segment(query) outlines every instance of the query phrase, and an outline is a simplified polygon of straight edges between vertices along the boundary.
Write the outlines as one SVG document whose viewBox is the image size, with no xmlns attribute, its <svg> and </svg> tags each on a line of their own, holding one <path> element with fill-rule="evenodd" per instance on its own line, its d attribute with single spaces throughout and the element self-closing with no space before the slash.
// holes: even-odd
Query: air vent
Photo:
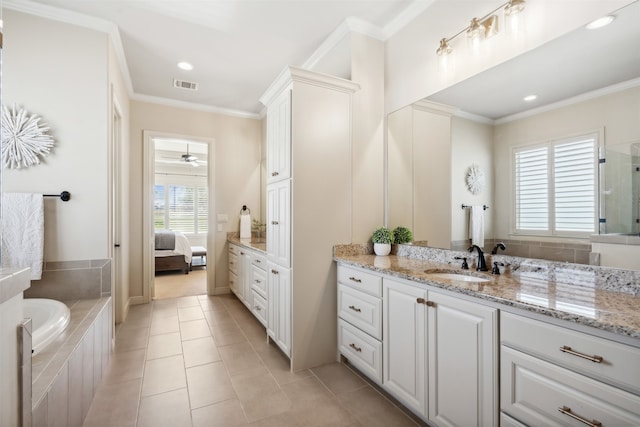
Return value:
<svg viewBox="0 0 640 427">
<path fill-rule="evenodd" d="M 175 79 L 173 80 L 174 84 L 174 87 L 182 89 L 191 90 L 193 91 L 197 90 L 198 83 L 190 82 L 182 80 Z"/>
</svg>

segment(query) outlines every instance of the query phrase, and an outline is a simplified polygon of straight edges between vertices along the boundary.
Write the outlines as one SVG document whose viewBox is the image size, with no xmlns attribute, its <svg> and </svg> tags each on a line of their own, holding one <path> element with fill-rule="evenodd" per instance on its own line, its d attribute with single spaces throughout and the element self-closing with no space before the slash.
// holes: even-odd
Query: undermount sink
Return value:
<svg viewBox="0 0 640 427">
<path fill-rule="evenodd" d="M 487 282 L 491 281 L 488 279 L 457 273 L 427 273 L 427 277 L 435 279 L 445 279 L 461 281 L 472 282 Z"/>
</svg>

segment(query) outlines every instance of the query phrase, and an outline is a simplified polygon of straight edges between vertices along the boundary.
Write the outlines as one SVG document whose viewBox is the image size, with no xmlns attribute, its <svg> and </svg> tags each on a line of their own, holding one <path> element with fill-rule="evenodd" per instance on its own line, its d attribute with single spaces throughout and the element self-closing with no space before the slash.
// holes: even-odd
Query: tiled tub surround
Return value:
<svg viewBox="0 0 640 427">
<path fill-rule="evenodd" d="M 493 261 L 503 262 L 506 267 L 500 267 L 503 274 L 498 276 L 475 271 L 475 254 L 409 245 L 398 245 L 397 254 L 382 258 L 367 254 L 351 254 L 360 250 L 361 244 L 349 250 L 347 245 L 339 245 L 334 249 L 334 259 L 340 263 L 358 267 L 471 296 L 498 304 L 564 320 L 614 334 L 621 340 L 639 346 L 640 332 L 640 271 L 624 270 L 498 255 L 487 255 L 487 265 L 490 269 Z M 424 270 L 459 270 L 467 274 L 476 275 L 486 278 L 490 282 L 476 283 L 445 279 L 429 279 Z M 454 260 L 456 256 L 468 257 L 470 270 L 461 270 L 459 260 Z"/>
<path fill-rule="evenodd" d="M 62 261 L 52 262 L 45 262 L 41 280 L 31 281 L 31 287 L 25 293 L 25 298 L 47 298 L 56 299 L 61 301 L 83 299 L 93 299 L 111 295 L 111 261 L 107 259 L 97 260 Z"/>
<path fill-rule="evenodd" d="M 112 344 L 112 301 L 110 297 L 64 301 L 71 309 L 71 322 L 62 335 L 32 359 L 32 392 L 33 426 L 81 426 L 87 414 L 96 390 L 109 361 Z"/>
</svg>

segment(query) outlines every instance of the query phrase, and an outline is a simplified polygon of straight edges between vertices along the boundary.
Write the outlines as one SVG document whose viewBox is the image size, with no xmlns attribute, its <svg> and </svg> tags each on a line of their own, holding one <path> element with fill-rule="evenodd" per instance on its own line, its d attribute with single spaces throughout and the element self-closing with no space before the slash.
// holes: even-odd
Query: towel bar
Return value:
<svg viewBox="0 0 640 427">
<path fill-rule="evenodd" d="M 71 194 L 67 191 L 63 191 L 59 194 L 43 194 L 43 197 L 58 197 L 63 201 L 65 202 L 70 200 L 71 196 Z"/>
<path fill-rule="evenodd" d="M 462 204 L 461 207 L 463 209 L 472 207 L 469 205 Z M 483 205 L 483 210 L 485 210 L 489 209 L 489 206 L 485 205 Z"/>
</svg>

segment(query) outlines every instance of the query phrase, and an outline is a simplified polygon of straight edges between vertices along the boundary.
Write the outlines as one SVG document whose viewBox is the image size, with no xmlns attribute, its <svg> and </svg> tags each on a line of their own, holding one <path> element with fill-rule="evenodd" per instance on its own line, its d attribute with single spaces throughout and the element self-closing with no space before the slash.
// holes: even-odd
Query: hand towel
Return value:
<svg viewBox="0 0 640 427">
<path fill-rule="evenodd" d="M 2 268 L 10 268 L 31 267 L 31 280 L 40 280 L 42 275 L 44 239 L 44 216 L 43 195 L 30 193 L 2 193 Z"/>
<path fill-rule="evenodd" d="M 251 216 L 248 212 L 247 214 L 241 214 L 240 217 L 240 239 L 250 239 L 251 237 Z"/>
<path fill-rule="evenodd" d="M 481 205 L 475 205 L 471 206 L 469 218 L 469 236 L 472 240 L 472 244 L 484 248 L 484 207 Z"/>
</svg>

